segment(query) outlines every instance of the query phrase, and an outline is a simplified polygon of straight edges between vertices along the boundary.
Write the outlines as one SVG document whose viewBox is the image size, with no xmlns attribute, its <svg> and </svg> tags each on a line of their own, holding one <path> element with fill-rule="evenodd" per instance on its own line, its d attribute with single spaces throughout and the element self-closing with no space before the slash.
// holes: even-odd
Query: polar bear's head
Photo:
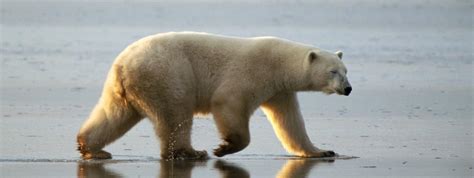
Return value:
<svg viewBox="0 0 474 178">
<path fill-rule="evenodd" d="M 316 49 L 311 51 L 310 51 L 307 57 L 309 69 L 307 74 L 309 75 L 310 81 L 310 90 L 322 91 L 327 94 L 331 94 L 335 93 L 348 96 L 351 92 L 352 88 L 347 78 L 347 70 L 345 66 L 342 61 L 343 52 L 339 51 L 335 53 L 331 53 L 323 50 Z"/>
</svg>

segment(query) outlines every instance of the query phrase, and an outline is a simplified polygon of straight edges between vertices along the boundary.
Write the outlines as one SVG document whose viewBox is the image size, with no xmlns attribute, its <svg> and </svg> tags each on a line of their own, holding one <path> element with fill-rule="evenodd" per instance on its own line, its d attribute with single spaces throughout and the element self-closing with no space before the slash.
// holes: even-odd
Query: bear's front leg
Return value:
<svg viewBox="0 0 474 178">
<path fill-rule="evenodd" d="M 336 153 L 332 151 L 322 150 L 314 146 L 310 140 L 306 132 L 303 119 L 299 110 L 299 108 L 296 93 L 281 93 L 276 95 L 262 105 L 262 109 L 267 116 L 270 121 L 277 136 L 284 147 L 287 151 L 301 157 L 333 157 L 337 155 Z"/>
<path fill-rule="evenodd" d="M 234 153 L 243 150 L 249 143 L 250 142 L 248 134 L 229 134 L 231 135 L 223 136 L 223 143 L 220 144 L 219 147 L 214 150 L 214 154 L 219 157 L 221 157 L 225 155 Z"/>
<path fill-rule="evenodd" d="M 223 142 L 214 150 L 214 154 L 219 157 L 229 154 L 235 153 L 242 150 L 247 147 L 250 142 L 249 123 L 250 112 L 246 108 L 245 103 L 240 100 L 242 98 L 234 96 L 230 97 L 215 98 L 212 103 L 212 113 L 214 117 L 217 127 L 221 135 Z"/>
</svg>

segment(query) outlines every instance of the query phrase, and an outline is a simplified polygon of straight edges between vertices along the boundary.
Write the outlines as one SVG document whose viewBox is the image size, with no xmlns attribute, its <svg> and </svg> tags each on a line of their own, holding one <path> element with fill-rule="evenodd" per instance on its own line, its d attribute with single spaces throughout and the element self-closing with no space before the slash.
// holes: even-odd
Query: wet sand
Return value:
<svg viewBox="0 0 474 178">
<path fill-rule="evenodd" d="M 22 1 L 1 1 L 1 7 L 0 138 L 0 177 L 71 177 L 107 175 L 111 177 L 261 177 L 402 177 L 471 177 L 473 173 L 473 81 L 472 22 L 473 3 L 469 1 L 416 1 L 404 2 L 392 1 L 358 0 L 349 2 L 339 1 L 301 1 L 294 3 L 266 1 L 257 3 L 234 1 L 230 3 L 202 2 L 162 2 L 158 3 L 144 2 L 83 2 L 61 1 L 34 3 Z M 256 111 L 251 120 L 252 141 L 248 148 L 234 155 L 197 162 L 187 161 L 167 162 L 159 160 L 159 146 L 149 121 L 144 120 L 122 138 L 105 149 L 114 155 L 114 160 L 99 162 L 81 162 L 76 151 L 75 134 L 97 101 L 108 70 L 116 55 L 130 43 L 144 36 L 160 32 L 185 30 L 207 32 L 239 36 L 251 36 L 272 35 L 310 44 L 332 51 L 344 50 L 344 58 L 354 90 L 350 97 L 324 95 L 317 93 L 299 93 L 300 104 L 310 138 L 319 148 L 335 150 L 338 154 L 360 157 L 355 159 L 337 159 L 333 161 L 314 159 L 297 159 L 289 156 L 276 138 L 270 125 L 261 111 Z M 195 148 L 210 151 L 219 144 L 216 128 L 210 116 L 200 116 L 193 126 L 193 144 Z"/>
</svg>

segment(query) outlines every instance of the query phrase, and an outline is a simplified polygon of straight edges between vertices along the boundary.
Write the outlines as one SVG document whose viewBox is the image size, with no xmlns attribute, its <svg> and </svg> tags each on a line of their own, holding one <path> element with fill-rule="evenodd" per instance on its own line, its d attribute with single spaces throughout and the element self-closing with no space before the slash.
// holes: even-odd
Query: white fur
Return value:
<svg viewBox="0 0 474 178">
<path fill-rule="evenodd" d="M 146 37 L 130 45 L 116 59 L 105 84 L 101 99 L 89 118 L 80 130 L 78 137 L 81 153 L 90 154 L 94 157 L 103 147 L 117 139 L 144 117 L 148 117 L 152 122 L 161 141 L 161 157 L 180 156 L 188 158 L 200 157 L 206 153 L 196 151 L 192 148 L 190 138 L 193 114 L 212 113 L 222 138 L 224 142 L 215 151 L 216 155 L 221 156 L 242 150 L 249 144 L 250 138 L 248 125 L 250 116 L 261 105 L 286 150 L 299 156 L 314 157 L 324 156 L 323 151 L 313 146 L 306 132 L 296 96 L 296 91 L 322 91 L 329 94 L 344 91 L 344 87 L 351 86 L 347 81 L 344 65 L 340 59 L 342 53 L 331 53 L 306 45 L 273 37 L 239 38 L 192 32 L 171 32 Z M 329 72 L 336 69 L 337 75 Z"/>
</svg>

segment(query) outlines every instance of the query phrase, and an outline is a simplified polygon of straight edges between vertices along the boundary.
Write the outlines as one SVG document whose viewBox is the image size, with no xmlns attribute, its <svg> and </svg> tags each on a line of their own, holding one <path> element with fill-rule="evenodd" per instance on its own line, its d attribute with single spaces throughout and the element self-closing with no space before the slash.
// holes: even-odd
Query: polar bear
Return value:
<svg viewBox="0 0 474 178">
<path fill-rule="evenodd" d="M 303 119 L 298 104 L 296 91 L 319 91 L 329 94 L 349 95 L 352 88 L 346 76 L 347 71 L 342 61 L 342 52 L 331 53 L 311 46 L 274 37 L 241 38 L 194 32 L 168 32 L 145 37 L 128 46 L 116 59 L 109 72 L 99 101 L 77 135 L 78 147 L 83 159 L 109 159 L 112 155 L 102 149 L 120 137 L 145 117 L 150 119 L 161 144 L 161 158 L 166 159 L 196 159 L 207 158 L 207 151 L 196 151 L 191 144 L 191 131 L 194 114 L 212 114 L 223 142 L 214 150 L 214 154 L 219 157 L 237 152 L 245 148 L 250 143 L 249 126 L 249 118 L 256 109 L 261 107 L 271 123 L 276 134 L 285 149 L 296 156 L 305 157 L 326 157 L 335 156 L 334 152 L 320 149 L 314 146 L 306 133 Z"/>
</svg>

